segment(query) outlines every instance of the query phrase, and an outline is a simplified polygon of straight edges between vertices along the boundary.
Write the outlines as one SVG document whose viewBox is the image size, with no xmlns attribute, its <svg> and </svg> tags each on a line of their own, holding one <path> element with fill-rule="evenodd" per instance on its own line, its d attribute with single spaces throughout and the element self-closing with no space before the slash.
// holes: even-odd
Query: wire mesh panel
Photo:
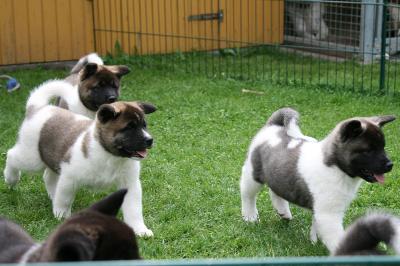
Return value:
<svg viewBox="0 0 400 266">
<path fill-rule="evenodd" d="M 165 69 L 177 69 L 205 74 L 211 77 L 263 80 L 279 84 L 289 84 L 356 91 L 363 93 L 382 93 L 397 94 L 399 90 L 397 84 L 397 53 L 400 49 L 398 40 L 400 23 L 399 7 L 397 3 L 385 3 L 381 0 L 344 1 L 338 0 L 317 1 L 313 0 L 111 0 L 94 0 L 95 33 L 97 50 L 102 54 L 109 54 L 121 53 L 138 57 L 149 56 L 155 60 L 146 60 Z"/>
</svg>

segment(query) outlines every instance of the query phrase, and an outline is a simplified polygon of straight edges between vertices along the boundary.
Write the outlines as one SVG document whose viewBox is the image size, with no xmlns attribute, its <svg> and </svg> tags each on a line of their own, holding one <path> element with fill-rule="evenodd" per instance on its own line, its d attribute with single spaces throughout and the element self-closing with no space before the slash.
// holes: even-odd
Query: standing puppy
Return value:
<svg viewBox="0 0 400 266">
<path fill-rule="evenodd" d="M 14 187 L 20 178 L 20 171 L 39 171 L 45 169 L 44 179 L 47 191 L 53 202 L 53 212 L 56 217 L 69 217 L 71 213 L 71 206 L 77 189 L 81 186 L 90 186 L 99 188 L 115 184 L 119 187 L 128 189 L 122 208 L 125 222 L 132 227 L 138 236 L 151 236 L 153 232 L 144 225 L 142 213 L 142 192 L 139 178 L 140 166 L 139 161 L 147 156 L 147 149 L 152 146 L 153 140 L 147 129 L 144 114 L 153 113 L 156 109 L 152 104 L 137 102 L 117 102 L 100 106 L 94 121 L 85 117 L 48 104 L 53 96 L 63 97 L 72 86 L 64 81 L 50 81 L 42 85 L 33 92 L 28 100 L 26 117 L 21 126 L 17 142 L 13 148 L 8 151 L 4 174 L 6 183 Z"/>
<path fill-rule="evenodd" d="M 384 174 L 392 169 L 392 163 L 386 155 L 384 150 L 385 142 L 381 127 L 385 124 L 394 120 L 395 116 L 381 116 L 350 119 L 340 122 L 326 138 L 319 142 L 302 134 L 298 125 L 299 115 L 294 109 L 284 108 L 273 113 L 265 126 L 260 130 L 251 143 L 247 158 L 243 167 L 240 185 L 242 205 L 242 215 L 245 221 L 255 222 L 258 218 L 258 212 L 256 208 L 256 196 L 264 184 L 268 185 L 272 204 L 280 216 L 285 219 L 293 219 L 289 207 L 289 201 L 313 211 L 313 219 L 310 236 L 312 241 L 316 243 L 318 235 L 332 253 L 343 233 L 342 221 L 345 211 L 353 199 L 363 179 L 369 182 L 384 182 Z"/>
<path fill-rule="evenodd" d="M 75 113 L 83 115 L 94 119 L 97 109 L 103 104 L 108 103 L 112 103 L 118 100 L 119 94 L 121 76 L 122 77 L 130 72 L 128 67 L 123 65 L 113 66 L 105 66 L 101 58 L 97 54 L 93 53 L 81 58 L 71 71 L 70 75 L 64 80 L 73 86 L 69 93 L 62 98 L 61 99 L 58 104 L 62 108 L 67 109 Z"/>
<path fill-rule="evenodd" d="M 46 262 L 75 261 L 116 260 L 127 260 L 140 259 L 139 253 L 134 233 L 131 228 L 122 222 L 115 218 L 126 194 L 127 190 L 121 190 L 114 193 L 84 210 L 76 214 L 67 220 L 62 224 L 42 243 L 35 243 L 31 237 L 18 225 L 6 219 L 0 218 L 0 263 L 23 263 Z"/>
</svg>

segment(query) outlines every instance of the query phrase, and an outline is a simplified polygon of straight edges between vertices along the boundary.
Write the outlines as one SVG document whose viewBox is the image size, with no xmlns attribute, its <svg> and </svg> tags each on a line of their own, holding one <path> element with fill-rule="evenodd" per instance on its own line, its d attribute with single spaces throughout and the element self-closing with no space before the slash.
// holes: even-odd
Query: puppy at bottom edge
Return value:
<svg viewBox="0 0 400 266">
<path fill-rule="evenodd" d="M 388 255 L 385 251 L 380 250 L 378 247 L 380 243 L 384 243 L 393 250 L 396 255 L 400 255 L 400 236 L 399 232 L 400 228 L 400 218 L 387 213 L 371 213 L 371 214 L 361 217 L 348 228 L 333 255 L 338 256 L 363 255 Z"/>
<path fill-rule="evenodd" d="M 127 190 L 122 189 L 97 202 L 90 207 L 74 215 L 62 224 L 42 243 L 35 243 L 31 237 L 17 224 L 6 219 L 0 217 L 0 263 L 20 263 L 43 262 L 74 261 L 124 260 L 129 260 L 140 259 L 138 248 L 134 232 L 129 226 L 116 218 L 116 216 L 120 208 Z"/>
</svg>

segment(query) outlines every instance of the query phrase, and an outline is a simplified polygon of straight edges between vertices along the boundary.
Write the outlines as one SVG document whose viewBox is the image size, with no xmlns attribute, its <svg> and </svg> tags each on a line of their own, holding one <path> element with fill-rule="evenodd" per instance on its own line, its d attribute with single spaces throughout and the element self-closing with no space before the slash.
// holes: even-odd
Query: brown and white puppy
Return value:
<svg viewBox="0 0 400 266">
<path fill-rule="evenodd" d="M 90 207 L 74 215 L 62 224 L 42 243 L 35 243 L 34 241 L 25 230 L 15 223 L 0 217 L 0 263 L 24 263 L 45 262 L 78 261 L 117 260 L 129 260 L 140 259 L 138 248 L 134 233 L 130 227 L 116 218 L 117 213 L 120 208 L 127 190 L 123 189 L 118 191 L 99 201 Z"/>
<path fill-rule="evenodd" d="M 72 85 L 72 88 L 69 93 L 62 98 L 57 105 L 72 112 L 86 116 L 90 118 L 94 118 L 96 112 L 101 105 L 107 103 L 112 103 L 118 100 L 119 96 L 121 78 L 130 72 L 129 67 L 122 65 L 114 65 L 106 66 L 98 55 L 93 53 L 81 58 L 71 71 L 70 75 L 64 80 Z"/>
<path fill-rule="evenodd" d="M 244 220 L 253 222 L 258 220 L 258 212 L 256 206 L 256 198 L 263 185 L 268 185 L 272 204 L 281 217 L 289 220 L 293 218 L 289 208 L 289 202 L 313 211 L 313 219 L 310 236 L 314 243 L 319 236 L 332 254 L 343 233 L 342 221 L 346 210 L 355 196 L 362 181 L 384 183 L 384 174 L 392 169 L 393 164 L 385 153 L 385 141 L 382 126 L 394 120 L 394 116 L 381 116 L 352 118 L 339 123 L 327 137 L 319 142 L 312 138 L 303 135 L 298 125 L 299 117 L 298 112 L 290 108 L 282 108 L 272 114 L 265 125 L 257 134 L 251 143 L 246 161 L 242 169 L 241 183 L 242 215 Z"/>
<path fill-rule="evenodd" d="M 17 142 L 13 148 L 8 151 L 4 174 L 6 182 L 13 187 L 20 180 L 20 171 L 39 171 L 45 169 L 44 179 L 47 191 L 53 202 L 53 212 L 56 217 L 69 217 L 71 213 L 71 206 L 77 189 L 81 186 L 91 186 L 97 188 L 113 185 L 128 189 L 122 208 L 125 222 L 132 227 L 138 236 L 151 236 L 153 232 L 144 225 L 142 210 L 142 191 L 139 177 L 140 167 L 140 160 L 147 156 L 147 149 L 151 148 L 153 139 L 146 129 L 145 114 L 153 113 L 156 109 L 152 104 L 137 102 L 118 102 L 102 105 L 98 111 L 95 121 L 64 109 L 48 104 L 55 92 L 61 92 L 69 89 L 65 81 L 50 81 L 42 85 L 33 92 L 27 102 L 27 115 L 20 128 Z M 54 96 L 63 96 L 61 93 Z"/>
</svg>

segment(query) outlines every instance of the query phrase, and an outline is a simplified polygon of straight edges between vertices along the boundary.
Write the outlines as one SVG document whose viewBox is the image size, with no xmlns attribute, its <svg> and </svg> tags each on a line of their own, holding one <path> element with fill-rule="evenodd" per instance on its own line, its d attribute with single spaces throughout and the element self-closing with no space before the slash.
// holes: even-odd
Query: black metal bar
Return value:
<svg viewBox="0 0 400 266">
<path fill-rule="evenodd" d="M 387 8 L 386 3 L 387 5 L 387 0 L 382 0 L 382 21 L 381 38 L 381 42 L 380 63 L 380 70 L 379 89 L 382 93 L 385 87 L 385 73 L 386 57 L 385 59 L 386 51 L 386 25 L 387 15 L 386 17 Z"/>
</svg>

